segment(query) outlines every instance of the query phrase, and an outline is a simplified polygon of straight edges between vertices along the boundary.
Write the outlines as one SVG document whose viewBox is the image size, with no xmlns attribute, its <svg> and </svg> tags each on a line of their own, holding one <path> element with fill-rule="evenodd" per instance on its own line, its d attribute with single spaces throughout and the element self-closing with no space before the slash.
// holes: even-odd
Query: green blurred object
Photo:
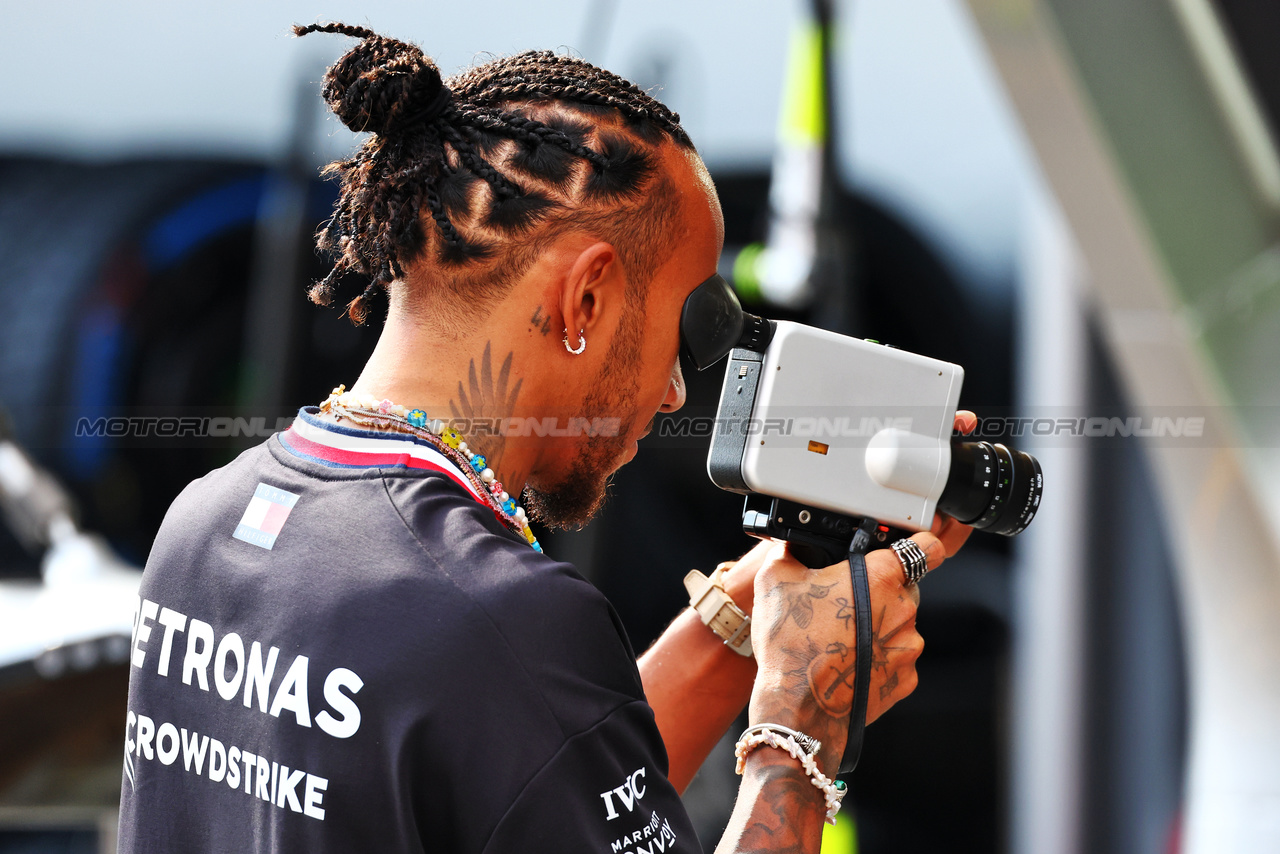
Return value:
<svg viewBox="0 0 1280 854">
<path fill-rule="evenodd" d="M 734 260 L 732 267 L 732 277 L 735 290 L 743 301 L 750 304 L 760 304 L 763 300 L 759 264 L 765 250 L 763 243 L 756 242 L 747 245 L 740 250 Z"/>
<path fill-rule="evenodd" d="M 850 815 L 843 812 L 838 814 L 834 825 L 825 825 L 819 854 L 857 854 L 858 848 L 856 826 L 856 822 Z"/>
<path fill-rule="evenodd" d="M 808 308 L 815 299 L 843 284 L 828 261 L 832 251 L 820 235 L 830 215 L 831 178 L 828 155 L 832 125 L 830 113 L 829 48 L 832 8 L 827 0 L 815 0 L 810 11 L 803 13 L 792 31 L 781 99 L 769 197 L 770 217 L 763 246 L 749 246 L 740 252 L 733 265 L 735 285 L 747 302 L 764 302 L 791 309 Z"/>
<path fill-rule="evenodd" d="M 782 108 L 779 113 L 778 137 L 781 145 L 822 145 L 827 139 L 826 97 L 824 81 L 823 34 L 820 22 L 810 19 L 798 24 L 791 37 L 788 54 L 788 64 L 784 82 Z"/>
</svg>

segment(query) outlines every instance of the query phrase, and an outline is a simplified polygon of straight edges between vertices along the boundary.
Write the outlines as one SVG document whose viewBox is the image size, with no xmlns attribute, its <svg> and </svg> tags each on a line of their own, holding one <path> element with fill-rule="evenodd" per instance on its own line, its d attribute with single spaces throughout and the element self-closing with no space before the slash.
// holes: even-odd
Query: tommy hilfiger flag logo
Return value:
<svg viewBox="0 0 1280 854">
<path fill-rule="evenodd" d="M 276 488 L 260 482 L 233 534 L 236 539 L 270 550 L 273 546 L 282 527 L 299 497 L 295 494 Z"/>
</svg>

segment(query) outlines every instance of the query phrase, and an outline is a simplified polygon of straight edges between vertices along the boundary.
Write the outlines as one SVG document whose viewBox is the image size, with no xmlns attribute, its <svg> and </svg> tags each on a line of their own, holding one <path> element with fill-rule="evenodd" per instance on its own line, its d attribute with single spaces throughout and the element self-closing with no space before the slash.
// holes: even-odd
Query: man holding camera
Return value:
<svg viewBox="0 0 1280 854">
<path fill-rule="evenodd" d="M 627 82 L 573 58 L 533 52 L 489 62 L 445 81 L 418 47 L 337 23 L 298 29 L 344 33 L 361 41 L 325 75 L 324 95 L 343 123 L 372 135 L 352 158 L 332 166 L 343 192 L 320 243 L 338 258 L 334 273 L 311 292 L 327 304 L 347 271 L 370 280 L 347 308 L 357 322 L 384 291 L 390 306 L 377 348 L 354 386 L 301 413 L 293 428 L 189 486 L 170 511 L 147 564 L 134 633 L 120 850 L 701 851 L 678 797 L 718 739 L 748 702 L 752 727 L 738 745 L 741 791 L 720 851 L 818 851 L 824 819 L 838 810 L 842 789 L 833 779 L 844 748 L 856 677 L 869 679 L 868 722 L 915 687 L 917 590 L 891 550 L 869 553 L 873 648 L 871 673 L 855 674 L 849 565 L 807 570 L 780 548 L 763 543 L 703 588 L 717 606 L 710 627 L 690 608 L 638 662 L 609 604 L 568 566 L 544 556 L 528 521 L 578 526 L 599 509 L 611 473 L 633 458 L 656 413 L 675 411 L 685 402 L 678 356 L 683 301 L 716 267 L 724 231 L 714 186 L 674 113 Z M 932 569 L 961 546 L 969 530 L 953 522 L 913 536 Z M 551 431 L 510 429 L 528 423 L 568 426 Z"/>
</svg>

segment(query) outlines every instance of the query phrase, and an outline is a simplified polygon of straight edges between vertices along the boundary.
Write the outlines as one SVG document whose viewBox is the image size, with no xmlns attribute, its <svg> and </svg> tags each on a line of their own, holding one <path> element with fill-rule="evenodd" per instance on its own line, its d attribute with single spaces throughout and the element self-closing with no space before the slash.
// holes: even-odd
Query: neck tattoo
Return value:
<svg viewBox="0 0 1280 854">
<path fill-rule="evenodd" d="M 495 472 L 489 468 L 485 457 L 472 451 L 460 435 L 443 421 L 429 418 L 422 409 L 409 409 L 385 399 L 379 400 L 372 395 L 347 392 L 344 385 L 339 385 L 320 406 L 321 411 L 350 421 L 364 427 L 412 436 L 424 440 L 447 458 L 454 462 L 502 521 L 525 539 L 535 551 L 542 552 L 542 548 L 529 525 L 526 513 L 505 490 Z"/>
</svg>

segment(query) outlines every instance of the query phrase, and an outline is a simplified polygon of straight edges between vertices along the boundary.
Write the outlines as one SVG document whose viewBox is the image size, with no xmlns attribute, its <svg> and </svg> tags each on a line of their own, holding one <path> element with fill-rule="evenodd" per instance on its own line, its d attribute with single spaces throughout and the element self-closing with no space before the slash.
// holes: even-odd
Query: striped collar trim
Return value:
<svg viewBox="0 0 1280 854">
<path fill-rule="evenodd" d="M 466 490 L 480 503 L 488 505 L 456 464 L 425 441 L 412 437 L 351 428 L 336 424 L 320 417 L 318 407 L 307 407 L 300 410 L 290 429 L 278 434 L 284 447 L 293 455 L 333 468 L 379 468 L 396 467 L 431 470 L 444 474 Z"/>
</svg>

